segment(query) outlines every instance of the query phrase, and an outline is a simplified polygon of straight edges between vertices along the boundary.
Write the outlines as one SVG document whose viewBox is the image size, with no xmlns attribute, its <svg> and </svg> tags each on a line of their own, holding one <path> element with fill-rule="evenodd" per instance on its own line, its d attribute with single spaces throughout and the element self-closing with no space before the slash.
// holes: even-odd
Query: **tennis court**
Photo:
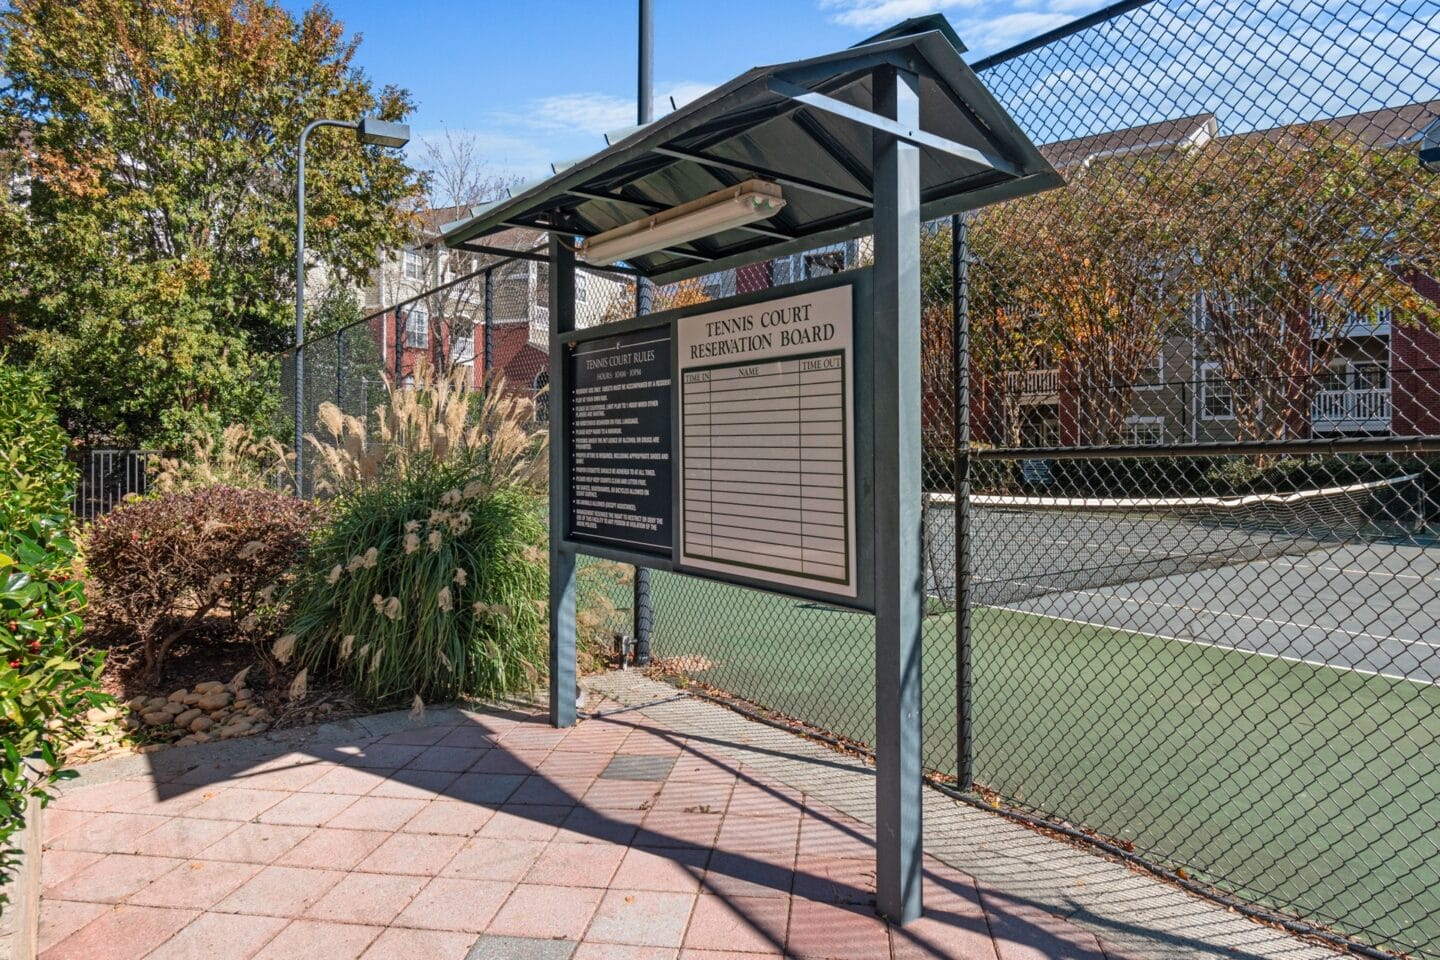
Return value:
<svg viewBox="0 0 1440 960">
<path fill-rule="evenodd" d="M 1136 849 L 1258 902 L 1394 936 L 1394 942 L 1440 942 L 1440 599 L 1440 545 L 1416 536 L 1371 530 L 1338 535 L 1335 518 L 1304 524 L 1187 517 L 1143 507 L 1112 516 L 1083 511 L 1051 515 L 976 505 L 973 720 L 976 779 L 1014 803 L 1135 844 Z M 683 658 L 692 677 L 836 733 L 867 741 L 873 736 L 873 647 L 868 616 L 676 576 L 657 577 L 656 653 Z M 956 770 L 955 616 L 941 612 L 926 618 L 924 641 L 926 764 L 942 773 Z M 931 542 L 944 546 L 950 511 L 930 511 Z M 954 586 L 937 562 L 930 591 L 943 598 Z"/>
</svg>

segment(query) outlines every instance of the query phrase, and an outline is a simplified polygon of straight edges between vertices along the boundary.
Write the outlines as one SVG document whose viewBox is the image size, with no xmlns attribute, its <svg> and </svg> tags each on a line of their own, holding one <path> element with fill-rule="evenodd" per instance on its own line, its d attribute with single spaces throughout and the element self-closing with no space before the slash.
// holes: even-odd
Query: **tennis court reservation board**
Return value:
<svg viewBox="0 0 1440 960">
<path fill-rule="evenodd" d="M 870 302 L 868 269 L 576 331 L 568 338 L 565 457 L 569 510 L 564 538 L 578 550 L 619 560 L 864 609 L 871 607 L 870 579 L 865 574 L 865 478 L 859 469 L 869 448 L 863 404 L 870 394 L 856 362 Z"/>
<path fill-rule="evenodd" d="M 849 597 L 856 596 L 854 483 L 853 314 L 850 288 L 834 288 L 684 317 L 675 322 L 680 386 L 679 503 L 679 563 L 682 568 L 722 572 Z"/>
</svg>

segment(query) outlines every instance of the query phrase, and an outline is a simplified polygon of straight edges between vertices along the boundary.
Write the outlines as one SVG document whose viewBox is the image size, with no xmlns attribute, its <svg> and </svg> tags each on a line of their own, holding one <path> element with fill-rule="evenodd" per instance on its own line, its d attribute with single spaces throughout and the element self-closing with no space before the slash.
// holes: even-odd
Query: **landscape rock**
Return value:
<svg viewBox="0 0 1440 960">
<path fill-rule="evenodd" d="M 223 690 L 206 693 L 201 697 L 197 704 L 202 710 L 213 711 L 228 706 L 232 701 L 231 694 Z"/>
<path fill-rule="evenodd" d="M 197 718 L 203 716 L 203 711 L 193 708 L 176 715 L 173 722 L 178 727 L 184 728 L 188 729 L 193 721 Z"/>
<path fill-rule="evenodd" d="M 194 718 L 190 721 L 188 728 L 195 733 L 201 733 L 210 730 L 214 725 L 215 722 L 210 717 L 201 715 Z"/>
</svg>

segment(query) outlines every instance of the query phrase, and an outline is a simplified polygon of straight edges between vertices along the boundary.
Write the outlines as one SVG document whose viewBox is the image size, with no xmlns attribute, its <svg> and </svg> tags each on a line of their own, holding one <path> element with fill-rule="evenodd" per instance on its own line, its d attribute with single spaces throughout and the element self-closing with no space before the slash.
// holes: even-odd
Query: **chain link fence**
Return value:
<svg viewBox="0 0 1440 960">
<path fill-rule="evenodd" d="M 1209 1 L 1128 2 L 975 65 L 983 80 L 1066 178 L 1065 188 L 926 226 L 922 241 L 923 480 L 925 493 L 924 762 L 935 782 L 1135 860 L 1193 889 L 1346 941 L 1354 949 L 1440 957 L 1440 278 L 1440 179 L 1416 162 L 1422 131 L 1440 120 L 1440 1 Z M 873 622 L 864 614 L 675 575 L 652 576 L 653 650 L 661 668 L 689 685 L 862 748 L 874 738 Z M 414 357 L 471 357 L 477 384 L 496 373 L 514 390 L 544 389 L 547 317 L 543 263 L 521 258 L 492 265 L 469 314 L 421 336 L 406 303 L 311 345 L 306 369 L 308 417 L 322 399 L 358 414 L 374 406 L 385 375 L 402 384 Z M 652 310 L 698 303 L 869 264 L 863 240 L 655 289 Z M 629 279 L 582 271 L 577 312 L 582 327 L 634 314 L 636 289 Z M 612 581 L 607 603 L 629 614 L 629 582 Z"/>
</svg>

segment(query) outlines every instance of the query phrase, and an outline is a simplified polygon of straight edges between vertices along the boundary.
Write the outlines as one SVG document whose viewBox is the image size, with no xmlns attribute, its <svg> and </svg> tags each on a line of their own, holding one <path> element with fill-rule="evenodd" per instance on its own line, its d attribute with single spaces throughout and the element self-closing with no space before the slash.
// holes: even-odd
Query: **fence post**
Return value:
<svg viewBox="0 0 1440 960">
<path fill-rule="evenodd" d="M 395 381 L 394 388 L 399 389 L 401 385 L 402 371 L 402 363 L 404 347 L 404 320 L 401 308 L 397 306 L 395 312 L 395 334 L 394 365 Z"/>
<path fill-rule="evenodd" d="M 345 330 L 337 330 L 333 335 L 336 341 L 336 376 L 335 391 L 336 405 L 343 413 L 344 409 L 344 386 L 345 346 Z"/>
<path fill-rule="evenodd" d="M 486 269 L 484 276 L 484 286 L 483 315 L 484 322 L 483 341 L 482 382 L 484 389 L 488 395 L 490 377 L 493 363 L 493 343 L 492 332 L 494 301 L 493 267 Z"/>
<path fill-rule="evenodd" d="M 957 773 L 959 789 L 966 792 L 973 788 L 972 679 L 972 595 L 971 490 L 972 477 L 971 442 L 970 326 L 968 287 L 970 261 L 968 213 L 951 216 L 952 345 L 954 386 L 953 447 L 954 520 L 956 535 L 955 577 L 957 682 Z"/>
<path fill-rule="evenodd" d="M 634 573 L 633 603 L 634 661 L 637 666 L 647 666 L 651 657 L 651 638 L 653 623 L 653 612 L 651 598 L 651 572 L 648 568 L 636 567 Z M 650 313 L 653 305 L 653 286 L 648 278 L 636 277 L 636 316 Z"/>
</svg>

